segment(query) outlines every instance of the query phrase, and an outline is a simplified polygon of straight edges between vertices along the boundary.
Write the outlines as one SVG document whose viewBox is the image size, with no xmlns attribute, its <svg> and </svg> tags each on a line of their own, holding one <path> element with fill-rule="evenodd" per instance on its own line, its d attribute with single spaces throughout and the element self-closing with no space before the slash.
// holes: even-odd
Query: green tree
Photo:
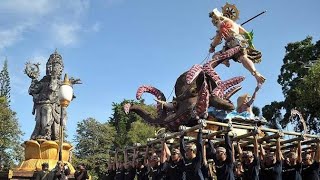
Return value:
<svg viewBox="0 0 320 180">
<path fill-rule="evenodd" d="M 4 64 L 2 70 L 0 72 L 0 97 L 2 96 L 6 97 L 6 99 L 8 102 L 9 105 L 10 101 L 10 89 L 11 91 L 10 83 L 10 79 L 8 69 L 8 62 L 7 58 L 4 62 Z"/>
<path fill-rule="evenodd" d="M 21 137 L 23 134 L 19 126 L 18 121 L 16 117 L 16 113 L 11 110 L 5 97 L 1 96 L 3 97 L 0 97 L 0 163 L 3 163 L 8 169 L 13 167 L 20 162 L 23 158 L 23 150 L 21 144 L 22 140 Z"/>
<path fill-rule="evenodd" d="M 315 108 L 308 105 L 309 104 L 314 104 L 314 102 L 318 100 L 314 93 L 311 93 L 315 90 L 310 88 L 311 84 L 317 83 L 320 79 L 316 79 L 316 76 L 311 76 L 310 73 L 316 73 L 319 69 L 315 68 L 311 68 L 320 57 L 320 40 L 315 43 L 312 42 L 312 37 L 308 37 L 301 41 L 290 43 L 285 47 L 286 51 L 285 56 L 283 60 L 283 64 L 280 70 L 280 74 L 278 77 L 278 82 L 282 87 L 282 91 L 285 97 L 284 101 L 278 102 L 273 102 L 269 105 L 262 108 L 263 116 L 270 120 L 274 120 L 281 117 L 283 110 L 284 116 L 280 123 L 284 127 L 290 122 L 296 124 L 298 129 L 300 129 L 298 125 L 298 119 L 289 119 L 290 115 L 291 109 L 295 108 L 299 110 L 303 115 L 308 127 L 315 132 L 320 132 L 316 125 L 317 121 L 313 120 L 318 120 L 319 116 L 316 112 L 319 109 L 313 109 Z M 306 77 L 310 77 L 309 79 Z"/>
<path fill-rule="evenodd" d="M 132 126 L 131 125 L 132 123 L 138 121 L 142 122 L 143 121 L 141 117 L 134 113 L 125 114 L 123 107 L 126 103 L 131 103 L 138 104 L 155 116 L 156 114 L 155 108 L 144 104 L 143 100 L 138 102 L 137 101 L 129 100 L 125 100 L 120 103 L 114 103 L 113 101 L 112 107 L 113 113 L 109 120 L 109 123 L 115 127 L 117 134 L 115 138 L 115 142 L 114 142 L 117 148 L 118 147 L 123 148 L 125 146 L 132 145 L 128 133 L 130 130 Z M 154 128 L 146 124 L 144 128 L 151 128 L 152 130 L 145 130 L 148 132 L 154 130 L 152 129 Z M 141 139 L 141 142 L 147 140 L 145 139 Z M 140 137 L 144 138 L 144 135 Z"/>
<path fill-rule="evenodd" d="M 87 118 L 77 124 L 77 128 L 75 137 L 74 141 L 76 142 L 75 151 L 75 157 L 72 164 L 76 165 L 79 163 L 84 163 L 87 167 L 94 179 L 98 179 L 102 175 L 105 170 L 105 166 L 103 166 L 107 163 L 109 156 L 109 152 L 111 148 L 112 150 L 113 143 L 115 136 L 115 128 L 106 123 L 101 123 L 93 118 Z"/>
<path fill-rule="evenodd" d="M 307 75 L 303 77 L 300 87 L 296 88 L 296 92 L 298 96 L 300 99 L 297 103 L 297 107 L 303 107 L 303 111 L 307 118 L 307 123 L 310 129 L 315 131 L 316 132 L 320 132 L 320 120 L 319 122 L 320 114 L 320 100 L 319 102 L 320 96 L 320 82 L 319 84 L 320 78 L 320 59 L 318 59 L 317 63 L 313 66 L 309 70 Z"/>
<path fill-rule="evenodd" d="M 137 120 L 131 124 L 131 127 L 128 133 L 128 142 L 129 144 L 138 143 L 145 144 L 147 143 L 147 139 L 155 136 L 155 134 L 156 128 L 145 123 L 139 120 Z"/>
</svg>

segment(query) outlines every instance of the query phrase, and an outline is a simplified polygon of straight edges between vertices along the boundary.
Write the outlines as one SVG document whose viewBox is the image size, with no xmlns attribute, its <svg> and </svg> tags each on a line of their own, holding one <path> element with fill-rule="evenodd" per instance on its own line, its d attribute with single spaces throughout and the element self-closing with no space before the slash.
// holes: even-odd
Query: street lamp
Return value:
<svg viewBox="0 0 320 180">
<path fill-rule="evenodd" d="M 60 118 L 60 123 L 59 132 L 60 134 L 59 139 L 60 137 L 59 144 L 60 148 L 59 149 L 59 161 L 62 161 L 62 155 L 63 141 L 64 141 L 63 137 L 64 133 L 63 120 L 64 118 L 63 113 L 64 111 L 71 101 L 73 97 L 73 89 L 71 83 L 68 78 L 67 74 L 65 74 L 63 83 L 62 84 L 60 87 L 59 92 L 59 97 L 61 109 Z"/>
</svg>

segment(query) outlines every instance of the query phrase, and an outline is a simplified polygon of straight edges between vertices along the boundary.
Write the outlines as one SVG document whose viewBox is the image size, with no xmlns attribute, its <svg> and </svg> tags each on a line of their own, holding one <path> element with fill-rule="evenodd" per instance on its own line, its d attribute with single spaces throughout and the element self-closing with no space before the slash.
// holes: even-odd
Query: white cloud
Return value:
<svg viewBox="0 0 320 180">
<path fill-rule="evenodd" d="M 2 49 L 4 48 L 12 45 L 18 41 L 22 39 L 22 34 L 26 29 L 29 26 L 25 25 L 21 25 L 14 27 L 10 29 L 5 29 L 1 30 L 0 28 L 0 49 Z"/>
<path fill-rule="evenodd" d="M 57 23 L 52 25 L 52 33 L 55 39 L 59 41 L 59 44 L 61 44 L 65 46 L 71 45 L 76 43 L 78 39 L 78 34 L 81 29 L 81 27 L 77 24 L 76 24 Z"/>
<path fill-rule="evenodd" d="M 80 33 L 88 32 L 82 29 L 85 25 L 85 21 L 90 4 L 90 0 L 72 0 L 68 1 L 62 0 L 39 0 L 35 1 L 25 0 L 5 0 L 0 2 L 0 24 L 2 25 L 0 28 L 0 50 L 4 48 L 12 46 L 19 41 L 27 39 L 26 33 L 35 31 L 45 37 L 49 37 L 48 43 L 65 46 L 74 45 L 78 40 Z M 91 32 L 98 32 L 101 24 L 97 23 L 93 25 Z"/>
</svg>

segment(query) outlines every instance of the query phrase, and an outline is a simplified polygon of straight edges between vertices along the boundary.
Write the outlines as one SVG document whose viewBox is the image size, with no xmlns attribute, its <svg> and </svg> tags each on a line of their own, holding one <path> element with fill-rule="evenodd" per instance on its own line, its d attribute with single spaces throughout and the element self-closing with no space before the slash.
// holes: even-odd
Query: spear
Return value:
<svg viewBox="0 0 320 180">
<path fill-rule="evenodd" d="M 242 26 L 247 23 L 261 15 L 267 12 L 266 10 L 253 17 L 241 24 L 241 26 Z"/>
</svg>

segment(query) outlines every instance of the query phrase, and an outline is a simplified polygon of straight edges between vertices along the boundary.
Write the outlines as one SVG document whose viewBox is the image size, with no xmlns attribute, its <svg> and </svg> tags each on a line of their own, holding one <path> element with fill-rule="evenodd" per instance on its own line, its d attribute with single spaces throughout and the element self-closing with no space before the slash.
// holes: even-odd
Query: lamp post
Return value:
<svg viewBox="0 0 320 180">
<path fill-rule="evenodd" d="M 63 83 L 62 84 L 60 87 L 59 92 L 59 97 L 61 109 L 60 118 L 59 137 L 59 161 L 62 161 L 62 152 L 64 137 L 63 138 L 64 133 L 64 129 L 63 124 L 64 114 L 63 114 L 67 106 L 68 106 L 72 99 L 73 95 L 73 89 L 71 83 L 68 78 L 67 74 L 65 74 Z"/>
</svg>

